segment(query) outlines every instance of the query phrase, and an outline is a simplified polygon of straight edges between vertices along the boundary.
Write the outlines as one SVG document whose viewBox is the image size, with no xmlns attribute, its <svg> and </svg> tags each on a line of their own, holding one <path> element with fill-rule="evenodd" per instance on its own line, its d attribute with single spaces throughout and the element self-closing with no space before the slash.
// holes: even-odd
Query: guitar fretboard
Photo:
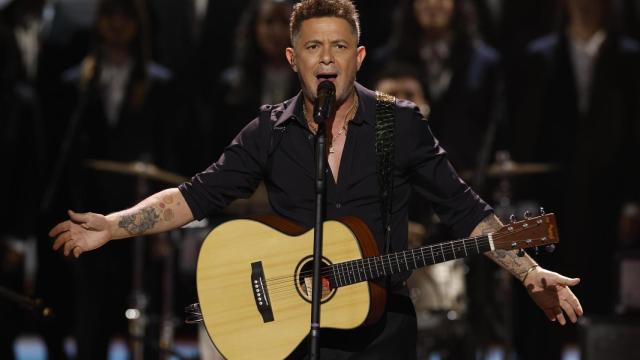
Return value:
<svg viewBox="0 0 640 360">
<path fill-rule="evenodd" d="M 394 253 L 333 264 L 327 268 L 331 279 L 331 286 L 335 288 L 375 279 L 399 273 L 411 271 L 418 268 L 486 252 L 492 250 L 488 236 L 480 236 L 431 245 Z"/>
</svg>

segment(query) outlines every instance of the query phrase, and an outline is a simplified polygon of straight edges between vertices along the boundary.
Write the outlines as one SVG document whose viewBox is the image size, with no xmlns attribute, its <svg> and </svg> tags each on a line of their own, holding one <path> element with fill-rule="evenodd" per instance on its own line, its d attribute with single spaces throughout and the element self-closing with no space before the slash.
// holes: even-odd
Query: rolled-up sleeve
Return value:
<svg viewBox="0 0 640 360">
<path fill-rule="evenodd" d="M 178 187 L 196 219 L 201 219 L 209 215 L 222 210 L 232 201 L 239 198 L 246 198 L 252 195 L 264 175 L 263 172 L 266 155 L 265 143 L 268 139 L 269 133 L 266 124 L 260 124 L 259 119 L 255 119 L 242 130 L 225 150 L 218 160 L 205 170 L 197 174 L 189 181 L 182 184 Z"/>
<path fill-rule="evenodd" d="M 399 118 L 408 120 L 403 122 L 396 127 L 400 139 L 407 139 L 398 143 L 399 153 L 399 159 L 408 170 L 413 191 L 426 200 L 432 203 L 434 210 L 444 224 L 451 228 L 456 237 L 467 237 L 482 219 L 493 213 L 493 209 L 476 194 L 458 175 L 449 161 L 445 150 L 441 147 L 429 128 L 428 123 L 422 117 L 416 107 L 400 106 L 399 111 L 410 112 L 412 114 L 400 114 Z"/>
</svg>

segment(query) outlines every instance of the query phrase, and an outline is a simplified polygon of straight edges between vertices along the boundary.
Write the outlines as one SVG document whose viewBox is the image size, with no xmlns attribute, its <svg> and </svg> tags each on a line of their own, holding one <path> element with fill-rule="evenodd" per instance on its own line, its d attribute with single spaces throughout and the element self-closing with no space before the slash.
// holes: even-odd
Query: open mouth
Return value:
<svg viewBox="0 0 640 360">
<path fill-rule="evenodd" d="M 318 83 L 325 81 L 329 81 L 333 82 L 336 80 L 337 76 L 337 74 L 335 73 L 323 73 L 321 74 L 317 74 L 316 77 L 318 79 Z"/>
</svg>

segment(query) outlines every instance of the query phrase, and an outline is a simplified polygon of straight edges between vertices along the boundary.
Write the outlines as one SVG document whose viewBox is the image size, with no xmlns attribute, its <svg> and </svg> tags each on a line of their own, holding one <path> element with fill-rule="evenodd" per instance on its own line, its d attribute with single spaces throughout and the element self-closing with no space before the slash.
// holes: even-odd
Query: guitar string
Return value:
<svg viewBox="0 0 640 360">
<path fill-rule="evenodd" d="M 483 236 L 473 237 L 450 241 L 450 242 L 439 243 L 422 247 L 420 248 L 406 250 L 407 253 L 411 251 L 411 255 L 406 259 L 411 260 L 415 260 L 415 251 L 428 248 L 432 251 L 434 247 L 442 246 L 443 251 L 437 250 L 439 254 L 433 256 L 442 257 L 441 251 L 447 256 L 452 254 L 455 256 L 456 251 L 450 248 L 456 244 L 454 243 L 463 243 L 464 248 L 471 247 L 473 250 L 474 244 L 464 244 L 464 242 L 473 240 L 476 242 L 488 242 L 488 237 L 484 234 Z M 493 240 L 500 240 L 505 237 L 510 236 L 516 233 L 531 229 L 530 227 L 525 229 L 519 229 L 515 232 L 507 234 L 496 234 L 493 236 Z M 277 284 L 280 279 L 287 281 L 292 275 L 288 275 L 284 276 L 279 276 L 265 279 L 272 284 Z M 324 266 L 322 274 L 326 274 L 333 271 L 333 268 Z M 300 272 L 300 276 L 306 276 L 312 274 L 312 270 Z M 362 258 L 360 259 L 349 260 L 338 264 L 345 264 L 354 261 L 361 261 L 368 258 Z M 398 260 L 397 262 L 389 261 L 387 262 L 391 265 L 398 266 L 401 262 Z M 387 256 L 388 260 L 392 254 L 381 256 Z M 381 259 L 382 264 L 384 267 L 384 259 Z M 458 252 L 460 252 L 461 246 L 458 246 Z M 534 224 L 535 227 L 542 225 L 540 224 Z M 394 253 L 397 254 L 403 254 L 405 252 Z M 481 245 L 487 245 L 486 243 Z"/>
<path fill-rule="evenodd" d="M 321 275 L 332 275 L 334 272 L 334 266 L 339 265 L 347 268 L 342 268 L 351 274 L 354 268 L 369 270 L 377 270 L 380 265 L 386 271 L 385 266 L 391 267 L 398 266 L 413 262 L 417 263 L 419 259 L 424 264 L 423 258 L 427 260 L 431 252 L 428 246 L 409 250 L 396 254 L 403 254 L 402 259 L 407 261 L 402 261 L 392 254 L 382 256 L 387 258 L 385 259 L 381 257 L 376 261 L 364 263 L 363 260 L 375 258 L 372 257 L 350 260 L 323 267 L 321 271 Z M 445 246 L 449 249 L 436 250 L 433 254 L 433 258 L 447 257 L 452 254 L 461 253 L 464 251 L 460 245 L 457 250 L 450 249 L 451 245 L 456 246 L 451 243 Z M 282 281 L 287 282 L 291 281 L 291 278 L 296 278 L 289 274 L 285 276 L 270 278 L 266 279 L 267 285 L 280 285 Z M 311 276 L 313 272 L 312 270 L 300 272 L 301 277 Z M 484 247 L 488 245 L 488 239 L 484 239 L 484 243 L 478 243 L 479 246 Z M 475 252 L 475 245 L 466 244 L 465 248 L 470 248 Z M 361 264 L 354 264 L 359 261 Z M 382 274 L 380 277 L 386 276 Z"/>
<path fill-rule="evenodd" d="M 406 269 L 407 265 L 414 261 L 420 260 L 424 263 L 421 259 L 428 259 L 428 254 L 420 255 L 406 256 L 407 262 L 396 260 L 392 260 L 375 264 L 367 263 L 355 264 L 351 267 L 347 267 L 344 272 L 334 274 L 333 268 L 326 267 L 321 271 L 321 275 L 325 278 L 331 281 L 340 276 L 351 284 L 383 277 L 387 275 L 387 269 L 390 269 L 390 275 L 409 271 L 412 269 Z M 269 294 L 287 293 L 296 292 L 297 279 L 298 277 L 289 275 L 287 278 L 277 282 L 265 281 L 268 288 Z M 455 252 L 451 250 L 443 251 L 438 250 L 438 253 L 434 253 L 434 257 L 446 257 Z M 370 279 L 366 278 L 374 271 L 380 275 Z M 379 271 L 377 265 L 382 265 L 382 275 Z M 312 271 L 310 271 L 306 275 L 311 276 Z M 401 257 L 404 260 L 405 256 Z"/>
<path fill-rule="evenodd" d="M 383 260 L 381 264 L 377 262 L 372 263 L 365 263 L 355 264 L 351 267 L 343 268 L 339 273 L 335 273 L 333 267 L 324 267 L 320 274 L 325 276 L 329 281 L 334 280 L 334 277 L 342 278 L 350 284 L 374 279 L 386 276 L 386 265 Z M 414 254 L 407 257 L 403 256 L 406 261 L 400 261 L 400 258 L 395 261 L 387 261 L 392 274 L 410 271 L 411 269 L 408 270 L 402 269 L 402 265 L 406 267 L 413 262 L 417 264 L 417 260 L 427 259 L 428 255 L 422 253 L 422 250 L 419 255 Z M 278 292 L 281 288 L 290 289 L 297 281 L 296 276 L 288 275 L 280 281 L 272 281 L 266 280 L 266 285 L 269 286 L 269 291 Z M 448 256 L 457 253 L 461 251 L 447 250 L 432 254 L 434 258 L 437 257 Z M 374 269 L 379 276 L 375 276 L 371 279 L 367 279 L 368 275 L 373 273 Z M 383 275 L 379 275 L 378 265 L 382 265 Z M 422 260 L 423 265 L 418 267 L 426 266 L 426 262 Z M 399 271 L 395 272 L 395 267 L 399 267 Z M 307 271 L 305 275 L 310 275 L 311 271 Z M 363 259 L 351 260 L 354 261 L 360 261 Z M 349 261 L 341 263 L 346 265 Z M 364 273 L 365 279 L 361 279 Z M 357 281 L 352 282 L 352 279 Z"/>
<path fill-rule="evenodd" d="M 377 278 L 387 276 L 387 265 L 384 260 L 380 262 L 353 264 L 350 268 L 348 265 L 336 274 L 333 267 L 324 267 L 321 274 L 330 281 L 337 277 L 339 281 L 346 282 L 350 284 L 370 280 Z M 424 259 L 428 259 L 428 255 L 421 251 L 419 255 L 414 253 L 402 257 L 403 261 L 399 259 L 393 260 L 387 258 L 391 274 L 409 271 L 412 269 L 403 269 L 402 266 L 407 267 L 412 262 L 417 263 L 420 259 L 423 265 L 417 267 L 424 267 L 426 263 Z M 266 284 L 269 288 L 271 292 L 277 292 L 281 289 L 288 290 L 295 286 L 297 280 L 295 276 L 287 275 L 286 278 L 276 281 L 272 281 L 266 280 Z M 434 258 L 444 257 L 446 262 L 446 257 L 461 251 L 447 250 L 445 251 L 439 251 L 433 254 Z M 368 275 L 373 273 L 374 269 L 379 276 L 375 276 L 371 279 L 367 279 Z M 382 265 L 383 275 L 379 275 L 378 265 Z M 307 271 L 305 275 L 310 276 L 311 271 Z M 394 271 L 397 266 L 400 271 Z M 354 261 L 360 261 L 363 259 L 351 260 Z M 346 264 L 351 261 L 341 263 Z M 365 279 L 361 279 L 364 274 Z"/>
<path fill-rule="evenodd" d="M 290 277 L 290 284 L 284 288 L 274 289 L 270 288 L 268 289 L 269 297 L 271 301 L 283 299 L 288 298 L 292 295 L 297 294 L 299 291 L 296 286 L 296 280 L 292 276 L 288 276 Z M 360 280 L 349 284 L 338 286 L 341 287 L 346 286 L 354 284 L 361 283 L 368 280 Z M 352 272 L 353 279 L 356 279 L 356 275 Z M 330 289 L 333 290 L 337 290 L 338 287 Z M 329 278 L 331 279 L 334 277 L 330 275 Z M 310 295 L 311 291 L 308 292 Z M 351 279 L 349 277 L 349 282 Z M 225 289 L 220 289 L 223 291 Z M 369 279 L 370 280 L 374 279 Z"/>
<path fill-rule="evenodd" d="M 386 263 L 383 267 L 383 275 L 373 277 L 368 279 L 367 276 L 375 270 L 379 275 L 377 268 L 371 267 L 370 264 L 361 264 L 359 267 L 355 266 L 349 270 L 340 274 L 331 274 L 333 273 L 332 269 L 325 268 L 325 274 L 330 273 L 325 277 L 330 281 L 334 280 L 335 276 L 341 277 L 350 283 L 337 286 L 338 287 L 345 286 L 378 278 L 386 276 Z M 288 294 L 297 292 L 297 280 L 295 276 L 288 275 L 286 281 L 274 284 L 267 281 L 268 290 L 270 295 L 273 294 L 275 295 L 283 293 Z M 402 265 L 410 264 L 414 260 L 419 258 L 416 257 L 407 257 L 407 261 L 402 263 L 398 262 L 389 262 L 389 267 L 392 269 L 391 274 L 406 272 L 411 270 L 405 270 L 401 268 Z M 396 272 L 394 266 L 400 267 L 401 270 Z M 451 254 L 452 250 L 444 253 L 447 254 Z M 436 256 L 443 256 L 439 254 Z"/>
<path fill-rule="evenodd" d="M 332 264 L 334 265 L 345 264 L 352 261 L 359 261 L 365 259 L 369 259 L 377 257 L 380 258 L 380 261 L 384 262 L 383 256 L 389 258 L 395 254 L 389 254 L 376 256 L 372 257 L 349 260 L 340 263 Z M 425 246 L 418 248 L 405 250 L 407 251 L 405 252 L 418 251 L 421 249 L 425 249 L 427 250 L 432 247 L 438 247 L 441 243 Z M 446 242 L 446 246 L 448 248 L 450 248 L 452 244 L 456 247 L 455 242 L 460 242 L 469 241 L 473 239 L 469 238 L 467 239 L 463 239 Z M 282 278 L 287 278 L 291 275 L 284 276 L 278 276 L 265 279 L 273 283 Z M 487 243 L 483 244 L 479 243 L 480 246 L 487 245 L 488 243 L 488 238 L 485 236 L 481 236 L 477 238 L 484 238 L 482 239 L 477 239 L 476 242 L 487 242 Z M 301 276 L 304 276 L 312 274 L 313 270 L 308 270 L 300 273 Z M 465 247 L 469 247 L 473 249 L 475 247 L 475 243 L 473 244 L 466 244 Z M 448 249 L 446 255 L 453 253 L 453 250 Z M 396 253 L 401 254 L 404 252 L 404 251 Z M 442 243 L 443 248 L 445 245 L 445 243 Z M 328 267 L 323 268 L 329 270 Z M 389 264 L 389 261 L 385 262 Z"/>
<path fill-rule="evenodd" d="M 453 244 L 457 242 L 472 241 L 470 240 L 481 241 L 488 241 L 488 237 L 485 235 L 473 237 L 456 240 L 430 245 L 419 248 L 413 249 L 414 250 L 422 249 L 430 247 L 436 247 L 440 245 L 445 246 L 448 248 Z M 519 229 L 515 232 L 507 234 L 496 234 L 491 238 L 494 240 L 494 244 L 496 240 L 501 240 L 502 238 L 510 236 L 516 233 L 532 229 L 533 228 L 527 228 Z M 268 278 L 267 281 L 278 280 L 279 277 L 274 277 L 272 278 Z M 534 227 L 540 226 L 542 224 L 534 224 Z M 470 246 L 473 248 L 473 245 L 466 245 L 465 243 L 465 247 Z M 289 275 L 282 277 L 288 279 Z M 306 271 L 307 274 L 313 271 Z M 454 251 L 446 253 L 450 254 Z M 361 259 L 354 259 L 357 260 L 363 260 Z M 387 255 L 381 255 L 384 256 L 389 256 Z M 406 251 L 411 251 L 410 249 Z"/>
<path fill-rule="evenodd" d="M 350 260 L 321 268 L 321 276 L 328 277 L 330 281 L 336 276 L 351 279 L 358 275 L 359 272 L 380 273 L 378 268 L 382 267 L 383 274 L 378 277 L 382 277 L 386 276 L 387 269 L 392 268 L 391 273 L 403 272 L 408 270 L 404 269 L 408 264 L 421 262 L 425 266 L 434 264 L 425 264 L 431 253 L 431 249 L 418 248 L 417 249 L 409 250 L 405 253 L 397 253 L 403 256 L 384 255 L 386 259 L 382 258 L 372 262 L 362 262 L 366 259 L 371 259 L 374 257 Z M 296 276 L 287 275 L 274 278 L 266 278 L 266 285 L 276 290 L 283 285 L 288 288 L 291 284 L 296 282 Z M 458 250 L 444 249 L 433 252 L 433 258 L 439 260 L 444 256 L 446 260 L 445 261 L 456 259 L 447 259 L 451 254 L 455 255 L 463 252 L 462 247 L 458 246 Z M 313 270 L 301 272 L 297 277 L 308 277 L 312 275 Z M 483 247 L 488 246 L 488 241 L 486 239 L 484 244 L 477 244 Z M 341 269 L 334 268 L 335 265 L 342 265 Z M 399 272 L 394 270 L 398 267 L 402 268 Z M 475 253 L 475 246 L 471 247 Z M 448 243 L 447 247 L 452 247 Z"/>
</svg>

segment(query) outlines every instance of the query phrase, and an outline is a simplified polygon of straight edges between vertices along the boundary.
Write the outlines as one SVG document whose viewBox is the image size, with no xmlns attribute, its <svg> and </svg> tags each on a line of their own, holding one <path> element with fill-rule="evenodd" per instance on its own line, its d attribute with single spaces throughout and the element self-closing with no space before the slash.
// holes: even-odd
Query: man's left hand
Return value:
<svg viewBox="0 0 640 360">
<path fill-rule="evenodd" d="M 580 278 L 569 278 L 539 267 L 529 273 L 523 284 L 526 288 L 533 301 L 542 309 L 547 317 L 552 321 L 557 321 L 562 325 L 566 324 L 565 313 L 574 324 L 577 320 L 577 318 L 583 315 L 583 310 L 579 301 L 570 289 L 570 286 L 575 286 L 580 282 Z"/>
</svg>

